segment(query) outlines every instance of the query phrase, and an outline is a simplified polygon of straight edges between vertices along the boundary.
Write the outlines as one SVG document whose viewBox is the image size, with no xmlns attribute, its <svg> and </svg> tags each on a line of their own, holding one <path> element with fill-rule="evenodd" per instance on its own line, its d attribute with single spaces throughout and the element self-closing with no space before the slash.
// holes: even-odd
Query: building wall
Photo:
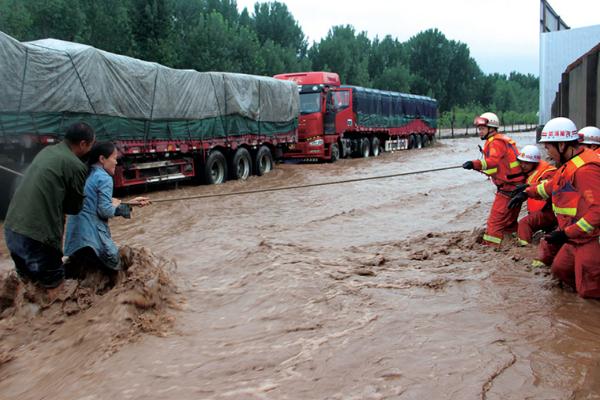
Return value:
<svg viewBox="0 0 600 400">
<path fill-rule="evenodd" d="M 551 108 L 554 100 L 558 91 L 562 76 L 568 66 L 600 42 L 600 25 L 596 25 L 589 27 L 542 33 L 540 35 L 540 104 L 539 123 L 543 125 L 552 117 Z"/>
<path fill-rule="evenodd" d="M 595 126 L 596 126 L 600 127 L 600 57 L 597 57 L 596 64 L 596 91 L 596 100 L 595 115 L 596 119 Z"/>
<path fill-rule="evenodd" d="M 578 127 L 591 126 L 600 126 L 599 99 L 600 88 L 599 69 L 600 51 L 600 41 L 596 46 L 569 65 L 563 74 L 559 85 L 559 89 L 552 104 L 551 117 L 563 116 L 572 119 Z"/>
<path fill-rule="evenodd" d="M 587 66 L 585 62 L 583 62 L 568 73 L 569 84 L 568 89 L 568 115 L 563 115 L 568 117 L 575 123 L 577 127 L 581 127 L 585 126 L 586 114 L 586 80 Z"/>
</svg>

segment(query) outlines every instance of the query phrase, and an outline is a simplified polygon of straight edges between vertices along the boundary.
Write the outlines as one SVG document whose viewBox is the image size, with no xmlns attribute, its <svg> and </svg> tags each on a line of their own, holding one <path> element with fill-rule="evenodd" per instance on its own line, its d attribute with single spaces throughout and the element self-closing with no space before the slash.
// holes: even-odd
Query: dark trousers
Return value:
<svg viewBox="0 0 600 400">
<path fill-rule="evenodd" d="M 17 274 L 24 280 L 29 280 L 49 289 L 57 286 L 64 280 L 64 267 L 62 261 L 62 252 L 57 249 L 5 228 L 5 240 L 11 256 L 15 264 Z"/>
</svg>

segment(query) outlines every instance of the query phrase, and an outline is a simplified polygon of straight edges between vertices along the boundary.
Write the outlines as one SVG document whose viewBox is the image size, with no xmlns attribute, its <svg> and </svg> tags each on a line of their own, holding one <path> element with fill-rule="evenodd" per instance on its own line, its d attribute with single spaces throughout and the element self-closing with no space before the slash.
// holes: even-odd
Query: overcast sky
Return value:
<svg viewBox="0 0 600 400">
<path fill-rule="evenodd" d="M 350 24 L 359 32 L 365 30 L 370 38 L 377 36 L 381 38 L 388 34 L 403 42 L 419 32 L 431 28 L 438 28 L 449 39 L 464 42 L 470 47 L 471 54 L 485 73 L 517 71 L 539 75 L 539 32 L 540 4 L 539 0 L 380 0 L 355 1 L 333 0 L 284 0 L 288 8 L 300 25 L 310 44 L 323 38 L 332 26 Z M 600 24 L 600 0 L 549 0 L 550 5 L 572 29 Z M 240 11 L 246 6 L 252 15 L 255 0 L 236 0 Z"/>
</svg>

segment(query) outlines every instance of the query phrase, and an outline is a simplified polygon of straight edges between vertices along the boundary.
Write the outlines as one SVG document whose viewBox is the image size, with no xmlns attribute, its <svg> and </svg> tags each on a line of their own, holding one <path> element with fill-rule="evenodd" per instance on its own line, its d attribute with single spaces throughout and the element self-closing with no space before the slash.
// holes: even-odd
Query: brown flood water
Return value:
<svg viewBox="0 0 600 400">
<path fill-rule="evenodd" d="M 133 220 L 112 221 L 114 240 L 136 248 L 145 247 L 157 255 L 177 262 L 171 277 L 179 289 L 168 316 L 175 319 L 168 331 L 132 334 L 107 326 L 136 318 L 109 302 L 48 323 L 47 332 L 30 316 L 11 328 L 0 322 L 0 339 L 9 343 L 18 332 L 26 336 L 3 363 L 0 353 L 0 399 L 527 399 L 600 399 L 600 302 L 580 299 L 572 291 L 561 288 L 545 271 L 532 271 L 527 265 L 534 250 L 509 248 L 497 252 L 475 243 L 493 198 L 493 186 L 480 174 L 460 169 L 434 173 L 296 190 L 158 204 L 135 211 Z M 478 138 L 445 140 L 430 148 L 384 155 L 376 159 L 342 161 L 335 164 L 281 165 L 268 176 L 212 187 L 190 187 L 151 193 L 155 199 L 331 181 L 456 165 L 478 156 Z M 534 142 L 533 134 L 514 135 L 520 146 Z M 13 268 L 2 247 L 0 271 Z M 121 339 L 114 347 L 106 331 Z M 36 334 L 27 339 L 29 326 Z"/>
</svg>

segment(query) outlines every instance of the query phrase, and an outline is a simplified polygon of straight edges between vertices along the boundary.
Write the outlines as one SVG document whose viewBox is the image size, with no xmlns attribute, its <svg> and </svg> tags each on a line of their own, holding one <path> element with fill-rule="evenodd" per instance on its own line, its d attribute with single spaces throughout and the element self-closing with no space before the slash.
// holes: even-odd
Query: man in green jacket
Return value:
<svg viewBox="0 0 600 400">
<path fill-rule="evenodd" d="M 94 130 L 86 123 L 76 123 L 67 129 L 64 141 L 56 145 L 46 147 L 38 153 L 27 170 L 22 182 L 16 191 L 9 206 L 5 220 L 5 239 L 17 272 L 21 279 L 33 281 L 46 288 L 58 287 L 64 279 L 64 267 L 62 261 L 62 240 L 66 214 L 78 214 L 82 207 L 84 196 L 84 187 L 87 174 L 87 166 L 79 159 L 89 152 L 95 140 Z"/>
</svg>

